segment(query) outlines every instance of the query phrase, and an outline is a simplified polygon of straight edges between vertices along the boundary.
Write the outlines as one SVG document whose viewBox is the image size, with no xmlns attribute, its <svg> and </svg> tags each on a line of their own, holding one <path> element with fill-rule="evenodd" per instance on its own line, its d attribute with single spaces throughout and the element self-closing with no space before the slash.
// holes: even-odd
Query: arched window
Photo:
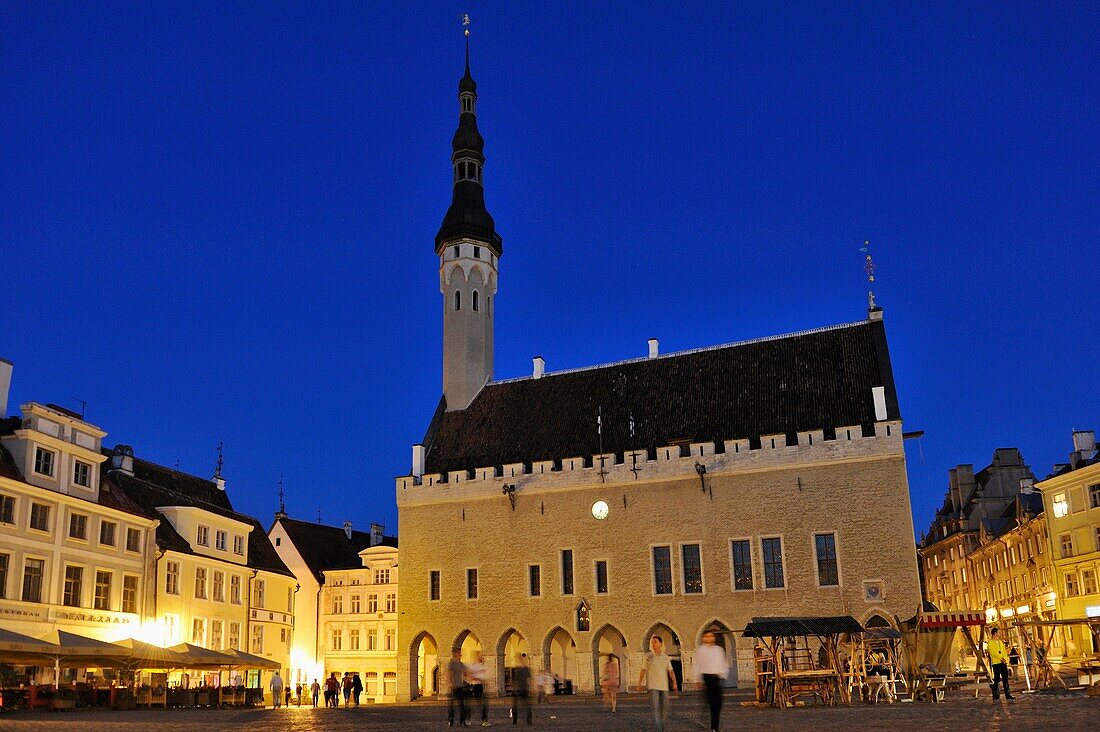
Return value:
<svg viewBox="0 0 1100 732">
<path fill-rule="evenodd" d="M 461 291 L 456 290 L 454 294 L 454 310 L 458 312 L 461 308 Z"/>
<path fill-rule="evenodd" d="M 472 308 L 474 312 L 479 311 L 479 295 L 478 291 L 474 290 L 472 296 Z"/>
</svg>

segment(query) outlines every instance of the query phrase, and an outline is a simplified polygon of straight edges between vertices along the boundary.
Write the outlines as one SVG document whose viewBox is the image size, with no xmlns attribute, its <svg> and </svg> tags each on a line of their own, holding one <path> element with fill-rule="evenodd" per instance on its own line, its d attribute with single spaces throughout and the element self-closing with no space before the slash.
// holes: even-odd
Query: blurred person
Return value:
<svg viewBox="0 0 1100 732">
<path fill-rule="evenodd" d="M 723 699 L 722 686 L 729 670 L 725 649 L 717 645 L 715 633 L 708 630 L 702 635 L 702 643 L 696 650 L 692 666 L 694 679 L 704 684 L 704 692 L 710 715 L 710 731 L 714 732 L 718 730 Z"/>
</svg>

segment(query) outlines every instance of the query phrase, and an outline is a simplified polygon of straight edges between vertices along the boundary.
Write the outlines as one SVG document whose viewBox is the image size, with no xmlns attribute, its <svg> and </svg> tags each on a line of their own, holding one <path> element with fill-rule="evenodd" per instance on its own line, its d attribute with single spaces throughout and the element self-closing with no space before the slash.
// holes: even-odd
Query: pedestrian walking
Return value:
<svg viewBox="0 0 1100 732">
<path fill-rule="evenodd" d="M 548 701 L 548 688 L 552 682 L 552 677 L 550 673 L 547 669 L 540 669 L 533 679 L 537 688 L 537 700 L 540 704 Z"/>
<path fill-rule="evenodd" d="M 352 681 L 349 673 L 345 671 L 342 681 L 342 688 L 344 704 L 345 709 L 349 704 L 352 687 Z"/>
<path fill-rule="evenodd" d="M 469 698 L 479 700 L 481 708 L 481 719 L 483 727 L 491 726 L 488 720 L 488 696 L 485 689 L 488 678 L 488 669 L 484 662 L 484 654 L 478 651 L 474 662 L 466 665 L 466 674 L 470 682 L 469 690 Z M 468 715 L 472 717 L 473 710 L 471 701 Z"/>
<path fill-rule="evenodd" d="M 336 676 L 336 672 L 332 672 L 330 676 L 326 681 L 325 688 L 325 693 L 326 707 L 330 707 L 334 708 L 338 707 L 338 700 L 340 683 Z"/>
<path fill-rule="evenodd" d="M 320 690 L 321 689 L 320 685 L 315 678 L 310 686 L 312 697 L 312 706 L 315 707 L 318 705 Z"/>
<path fill-rule="evenodd" d="M 295 693 L 297 702 L 297 706 L 301 707 L 302 698 L 303 686 L 299 681 L 295 687 Z"/>
<path fill-rule="evenodd" d="M 354 673 L 351 682 L 351 689 L 354 700 L 354 705 L 358 708 L 360 701 L 360 696 L 363 691 L 363 685 L 358 673 Z"/>
<path fill-rule="evenodd" d="M 520 665 L 513 669 L 512 680 L 512 723 L 517 725 L 521 707 L 525 710 L 527 726 L 533 724 L 533 712 L 530 697 L 530 688 L 532 677 L 527 654 L 523 653 L 520 658 Z"/>
<path fill-rule="evenodd" d="M 995 701 L 999 700 L 999 694 L 998 681 L 1003 684 L 1004 693 L 1007 700 L 1014 700 L 1009 688 L 1008 667 L 1008 656 L 1004 642 L 998 636 L 998 629 L 995 627 L 990 630 L 990 638 L 987 642 L 987 654 L 993 672 L 992 685 L 991 683 L 993 697 Z"/>
<path fill-rule="evenodd" d="M 605 705 L 610 706 L 610 713 L 615 713 L 617 709 L 617 694 L 621 684 L 619 666 L 618 660 L 613 656 L 609 656 L 603 666 L 600 681 Z"/>
<path fill-rule="evenodd" d="M 275 671 L 269 683 L 269 688 L 272 693 L 273 703 L 273 708 L 278 708 L 281 704 L 283 693 L 283 689 L 284 685 L 283 680 L 277 671 Z"/>
<path fill-rule="evenodd" d="M 289 684 L 286 684 L 285 689 L 285 706 L 289 707 L 291 702 L 292 696 L 292 690 Z"/>
<path fill-rule="evenodd" d="M 1011 675 L 1013 679 L 1018 678 L 1018 669 L 1020 661 L 1020 654 L 1018 649 L 1014 644 L 1010 649 L 1008 656 L 1011 669 Z"/>
<path fill-rule="evenodd" d="M 645 685 L 650 696 L 655 732 L 664 732 L 668 716 L 669 690 L 677 690 L 675 674 L 670 658 L 664 653 L 663 639 L 655 634 L 650 641 L 651 651 L 646 656 L 639 678 L 639 685 Z"/>
<path fill-rule="evenodd" d="M 458 709 L 458 720 L 460 726 L 465 726 L 468 719 L 468 713 L 466 705 L 465 682 L 465 666 L 461 660 L 461 648 L 454 648 L 452 652 L 452 658 L 447 667 L 447 674 L 450 685 L 450 699 L 448 707 L 448 726 L 455 726 L 455 710 Z"/>
<path fill-rule="evenodd" d="M 725 649 L 717 645 L 715 632 L 707 630 L 702 637 L 702 643 L 696 650 L 692 666 L 694 679 L 704 684 L 704 692 L 710 715 L 710 732 L 718 732 L 723 699 L 722 692 L 723 683 L 727 676 L 729 667 Z"/>
</svg>

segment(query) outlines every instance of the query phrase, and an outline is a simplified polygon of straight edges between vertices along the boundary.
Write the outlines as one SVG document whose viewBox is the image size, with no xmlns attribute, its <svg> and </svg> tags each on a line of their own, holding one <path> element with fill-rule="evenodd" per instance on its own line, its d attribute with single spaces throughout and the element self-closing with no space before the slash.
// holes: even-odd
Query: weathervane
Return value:
<svg viewBox="0 0 1100 732">
<path fill-rule="evenodd" d="M 469 38 L 470 32 L 470 28 L 469 30 L 470 22 L 470 17 L 467 13 L 463 13 L 462 18 L 462 24 L 464 27 L 464 35 Z"/>
<path fill-rule="evenodd" d="M 868 282 L 871 287 L 868 293 L 868 297 L 869 309 L 874 310 L 877 308 L 873 289 L 875 278 L 874 274 L 877 266 L 874 264 L 870 250 L 870 244 L 869 240 L 865 240 L 863 246 L 858 250 L 865 254 L 865 262 L 864 269 L 866 273 Z"/>
<path fill-rule="evenodd" d="M 279 509 L 280 513 L 285 513 L 285 496 L 283 484 L 283 474 L 280 474 L 278 485 L 278 492 L 280 508 Z"/>
<path fill-rule="evenodd" d="M 217 459 L 214 474 L 214 478 L 222 478 L 222 469 L 224 465 L 223 448 L 223 442 L 219 441 L 217 448 Z"/>
</svg>

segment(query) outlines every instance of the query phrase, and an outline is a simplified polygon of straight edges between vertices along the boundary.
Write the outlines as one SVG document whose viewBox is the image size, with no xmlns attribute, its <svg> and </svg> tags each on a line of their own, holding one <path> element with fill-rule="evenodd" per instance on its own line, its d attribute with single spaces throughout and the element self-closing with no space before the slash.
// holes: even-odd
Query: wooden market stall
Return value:
<svg viewBox="0 0 1100 732">
<path fill-rule="evenodd" d="M 850 703 L 849 690 L 843 682 L 844 667 L 839 657 L 842 646 L 847 654 L 851 653 L 851 638 L 863 633 L 863 627 L 851 616 L 830 617 L 771 617 L 753 618 L 743 631 L 743 636 L 758 639 L 754 652 L 757 702 L 783 708 L 808 700 L 832 706 L 839 702 Z M 817 651 L 809 646 L 811 637 L 817 641 Z"/>
<path fill-rule="evenodd" d="M 887 627 L 865 628 L 860 635 L 855 637 L 851 655 L 845 675 L 847 691 L 850 697 L 858 696 L 864 701 L 877 702 L 884 697 L 890 702 L 896 701 L 902 693 L 908 691 L 909 686 L 904 674 L 901 657 L 902 634 L 893 628 Z"/>
<path fill-rule="evenodd" d="M 972 610 L 943 612 L 922 610 L 917 616 L 900 624 L 902 631 L 902 646 L 905 658 L 905 671 L 913 698 L 926 698 L 931 701 L 941 701 L 945 689 L 974 684 L 976 697 L 982 682 L 991 679 L 982 649 L 984 643 L 986 616 L 985 612 Z M 960 632 L 976 658 L 976 669 L 972 672 L 955 671 L 947 667 L 955 637 Z M 971 633 L 973 627 L 980 629 L 977 642 Z"/>
<path fill-rule="evenodd" d="M 1031 650 L 1031 665 L 1025 662 L 1024 669 L 1029 690 L 1033 688 L 1053 687 L 1056 683 L 1068 688 L 1060 670 L 1069 669 L 1076 677 L 1079 686 L 1089 686 L 1100 682 L 1100 653 L 1083 655 L 1079 658 L 1062 658 L 1056 665 L 1049 653 L 1056 631 L 1069 627 L 1082 626 L 1100 633 L 1100 617 L 1057 620 L 1015 620 L 1012 625 L 1022 637 L 1025 647 Z"/>
</svg>

